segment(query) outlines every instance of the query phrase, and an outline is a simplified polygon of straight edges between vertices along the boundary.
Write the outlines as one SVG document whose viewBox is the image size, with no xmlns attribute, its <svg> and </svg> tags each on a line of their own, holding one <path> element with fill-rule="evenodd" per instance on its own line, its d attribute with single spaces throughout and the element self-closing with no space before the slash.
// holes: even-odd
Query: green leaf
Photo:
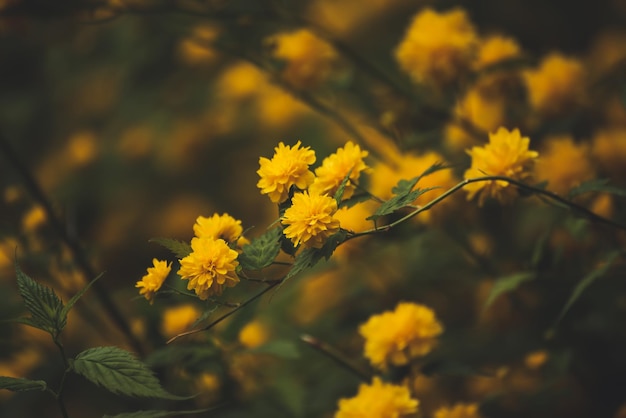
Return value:
<svg viewBox="0 0 626 418">
<path fill-rule="evenodd" d="M 17 263 L 15 264 L 17 279 L 18 290 L 25 302 L 25 306 L 31 314 L 30 325 L 48 332 L 53 335 L 57 335 L 66 326 L 66 318 L 61 315 L 63 308 L 63 303 L 51 288 L 40 284 L 28 276 L 22 271 Z"/>
<path fill-rule="evenodd" d="M 274 340 L 248 351 L 256 353 L 270 354 L 278 357 L 294 359 L 300 357 L 300 353 L 296 345 L 293 341 L 287 340 Z"/>
<path fill-rule="evenodd" d="M 617 250 L 608 254 L 604 261 L 600 266 L 589 273 L 578 283 L 561 311 L 554 324 L 555 328 L 561 320 L 562 320 L 571 307 L 580 297 L 587 288 L 597 279 L 606 274 L 606 273 L 620 255 L 621 251 Z"/>
<path fill-rule="evenodd" d="M 423 194 L 439 187 L 431 187 L 423 189 L 416 189 L 405 194 L 404 190 L 407 185 L 412 183 L 412 181 L 405 184 L 400 184 L 407 181 L 402 179 L 394 189 L 403 193 L 399 194 L 386 201 L 378 207 L 374 214 L 365 219 L 377 221 L 376 220 L 381 217 L 392 213 L 410 204 Z"/>
<path fill-rule="evenodd" d="M 610 179 L 594 179 L 583 183 L 576 187 L 571 190 L 568 194 L 568 198 L 572 198 L 579 195 L 589 192 L 603 192 L 613 194 L 620 196 L 626 196 L 626 190 L 613 186 L 608 185 Z"/>
<path fill-rule="evenodd" d="M 272 264 L 272 263 L 278 255 L 281 247 L 280 242 L 280 238 L 282 234 L 282 228 L 276 227 L 266 232 L 259 237 L 252 240 L 251 243 L 243 246 L 243 251 L 238 258 L 239 262 L 243 269 L 248 270 L 260 270 Z"/>
<path fill-rule="evenodd" d="M 283 281 L 283 283 L 305 270 L 314 266 L 321 259 L 320 250 L 315 248 L 306 248 L 296 255 L 294 262 L 290 270 Z"/>
<path fill-rule="evenodd" d="M 62 309 L 60 313 L 62 321 L 65 322 L 67 321 L 67 316 L 75 304 L 94 283 L 103 276 L 104 273 L 101 273 L 78 292 L 74 295 Z"/>
<path fill-rule="evenodd" d="M 46 382 L 41 380 L 33 380 L 21 378 L 17 378 L 4 376 L 0 376 L 0 389 L 4 389 L 9 390 L 15 392 L 19 392 L 26 391 L 37 390 L 41 391 L 46 390 L 47 386 Z"/>
<path fill-rule="evenodd" d="M 520 285 L 525 282 L 532 280 L 536 278 L 535 272 L 519 272 L 496 280 L 486 301 L 484 307 L 485 310 L 494 302 L 497 297 L 504 293 L 506 293 L 516 289 Z"/>
<path fill-rule="evenodd" d="M 343 195 L 345 191 L 345 189 L 350 179 L 350 176 L 352 172 L 352 170 L 350 170 L 346 176 L 343 179 L 334 195 L 334 198 L 337 203 L 338 207 L 340 205 L 343 198 Z"/>
<path fill-rule="evenodd" d="M 341 229 L 338 232 L 329 237 L 322 247 L 319 250 L 319 255 L 327 260 L 329 260 L 332 255 L 337 247 L 346 240 L 348 234 L 347 230 Z"/>
<path fill-rule="evenodd" d="M 184 399 L 186 398 L 171 394 L 163 389 L 152 371 L 143 363 L 138 360 L 129 352 L 117 347 L 95 347 L 81 352 L 71 363 L 72 369 L 92 382 L 103 387 L 113 393 L 131 396 L 170 399 Z"/>
<path fill-rule="evenodd" d="M 216 408 L 208 408 L 206 409 L 197 410 L 179 411 L 173 411 L 151 410 L 145 410 L 133 412 L 129 412 L 113 415 L 104 414 L 103 418 L 153 418 L 174 417 L 182 415 L 186 415 L 197 414 L 208 412 Z"/>
<path fill-rule="evenodd" d="M 181 259 L 187 257 L 192 251 L 190 244 L 180 241 L 172 239 L 166 238 L 154 238 L 149 240 L 149 242 L 153 242 L 158 244 L 166 248 L 172 252 L 177 258 Z"/>
</svg>

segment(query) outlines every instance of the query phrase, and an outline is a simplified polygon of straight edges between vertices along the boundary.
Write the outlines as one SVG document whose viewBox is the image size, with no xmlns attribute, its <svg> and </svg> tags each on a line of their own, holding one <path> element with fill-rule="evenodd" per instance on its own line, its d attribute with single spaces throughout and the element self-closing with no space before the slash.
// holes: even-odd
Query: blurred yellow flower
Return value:
<svg viewBox="0 0 626 418">
<path fill-rule="evenodd" d="M 215 63 L 219 56 L 217 52 L 212 45 L 219 35 L 219 31 L 217 27 L 208 25 L 199 25 L 192 29 L 190 36 L 182 40 L 178 47 L 178 52 L 181 60 L 185 63 L 191 65 L 203 65 Z"/>
<path fill-rule="evenodd" d="M 443 327 L 437 319 L 432 309 L 423 305 L 406 302 L 400 302 L 393 311 L 387 311 L 369 318 L 367 322 L 359 326 L 359 332 L 365 339 L 364 353 L 374 367 L 385 369 L 391 364 L 398 366 L 407 364 L 411 359 L 428 354 L 434 347 L 437 342 L 436 338 L 443 332 Z"/>
<path fill-rule="evenodd" d="M 368 167 L 363 160 L 368 155 L 367 151 L 361 150 L 360 146 L 353 144 L 350 140 L 343 148 L 339 148 L 336 153 L 332 154 L 323 160 L 322 165 L 315 170 L 316 177 L 313 183 L 308 189 L 312 193 L 334 195 L 344 178 L 350 173 L 349 179 L 344 190 L 343 198 L 348 199 L 353 195 L 357 183 L 362 172 L 366 170 Z"/>
<path fill-rule="evenodd" d="M 228 243 L 236 243 L 241 246 L 246 244 L 247 240 L 242 237 L 243 232 L 243 228 L 240 221 L 225 213 L 221 215 L 216 213 L 209 217 L 198 216 L 194 225 L 193 229 L 196 237 L 203 238 L 222 239 Z"/>
<path fill-rule="evenodd" d="M 526 366 L 531 369 L 538 369 L 542 367 L 547 361 L 549 357 L 548 351 L 544 350 L 539 350 L 528 353 L 524 360 Z"/>
<path fill-rule="evenodd" d="M 540 181 L 548 181 L 547 189 L 559 194 L 565 194 L 574 187 L 578 186 L 583 182 L 592 179 L 595 175 L 595 171 L 590 160 L 590 147 L 585 143 L 575 143 L 570 135 L 546 138 L 541 149 L 541 158 L 537 160 L 535 167 L 535 178 Z"/>
<path fill-rule="evenodd" d="M 325 195 L 313 194 L 306 192 L 295 194 L 292 199 L 292 206 L 287 209 L 281 219 L 282 224 L 286 226 L 283 232 L 287 238 L 291 240 L 296 247 L 301 244 L 307 247 L 321 248 L 327 239 L 329 237 L 338 231 L 340 224 L 333 216 L 337 210 L 337 204 L 334 198 Z"/>
<path fill-rule="evenodd" d="M 169 264 L 165 261 L 161 261 L 155 258 L 153 261 L 153 267 L 149 267 L 147 270 L 147 274 L 143 276 L 141 280 L 137 282 L 135 287 L 139 288 L 140 295 L 142 295 L 152 304 L 155 293 L 160 289 L 163 283 L 171 271 L 171 261 Z"/>
<path fill-rule="evenodd" d="M 626 127 L 614 126 L 616 127 L 608 127 L 595 133 L 592 140 L 592 155 L 599 163 L 603 171 L 607 171 L 612 175 L 621 175 L 626 172 Z"/>
<path fill-rule="evenodd" d="M 475 87 L 468 90 L 463 98 L 460 100 L 455 109 L 455 115 L 469 122 L 475 127 L 484 132 L 492 132 L 505 123 L 506 101 L 505 97 L 484 94 L 481 89 Z"/>
<path fill-rule="evenodd" d="M 287 83 L 296 88 L 300 89 L 315 88 L 328 79 L 338 58 L 338 54 L 329 43 L 321 39 L 307 29 L 301 29 L 293 32 L 276 34 L 266 40 L 274 47 L 272 54 L 277 59 L 284 60 L 285 65 L 282 71 L 282 76 Z"/>
<path fill-rule="evenodd" d="M 294 185 L 303 191 L 314 181 L 315 175 L 307 168 L 316 161 L 315 152 L 308 147 L 300 148 L 302 141 L 298 141 L 293 147 L 285 146 L 282 141 L 275 149 L 275 153 L 271 160 L 264 157 L 259 158 L 260 168 L 257 172 L 261 178 L 256 185 L 261 189 L 261 194 L 268 194 L 272 202 L 277 203 L 284 202 L 288 197 L 290 187 Z"/>
<path fill-rule="evenodd" d="M 549 116 L 560 113 L 572 107 L 581 103 L 584 97 L 586 74 L 582 64 L 579 60 L 566 57 L 558 53 L 552 53 L 543 59 L 538 69 L 525 72 L 524 76 L 527 86 L 530 104 L 538 112 Z"/>
<path fill-rule="evenodd" d="M 418 410 L 419 400 L 411 398 L 411 393 L 407 387 L 382 382 L 379 377 L 374 377 L 371 385 L 365 384 L 360 384 L 356 397 L 340 399 L 338 409 L 333 418 L 399 418 L 405 415 L 414 413 Z"/>
<path fill-rule="evenodd" d="M 195 306 L 191 304 L 185 304 L 183 305 L 167 308 L 163 313 L 161 328 L 161 332 L 166 338 L 170 338 L 188 330 L 191 325 L 200 317 L 201 311 Z"/>
<path fill-rule="evenodd" d="M 224 286 L 229 287 L 233 287 L 239 282 L 239 278 L 235 275 L 235 270 L 239 263 L 236 259 L 238 255 L 237 251 L 231 249 L 223 239 L 203 238 L 194 237 L 191 242 L 192 253 L 180 261 L 180 267 L 178 274 L 185 280 L 190 280 L 187 286 L 188 290 L 194 290 L 201 300 L 205 300 L 210 296 L 215 295 L 219 295 L 223 292 Z"/>
<path fill-rule="evenodd" d="M 25 213 L 22 219 L 22 226 L 24 230 L 28 232 L 32 232 L 47 222 L 47 214 L 42 206 L 36 205 L 29 210 Z"/>
<path fill-rule="evenodd" d="M 442 407 L 436 410 L 434 414 L 434 418 L 479 418 L 481 417 L 478 404 L 473 403 L 469 404 L 458 403 L 451 407 Z"/>
<path fill-rule="evenodd" d="M 253 320 L 245 325 L 240 331 L 238 337 L 239 342 L 245 347 L 252 349 L 260 346 L 267 342 L 269 338 L 269 331 L 266 325 L 258 320 Z"/>
<path fill-rule="evenodd" d="M 458 8 L 442 13 L 426 8 L 418 13 L 414 18 L 407 31 L 405 37 L 398 46 L 395 52 L 395 56 L 402 70 L 411 76 L 416 82 L 423 83 L 433 82 L 437 84 L 444 84 L 454 80 L 459 75 L 463 73 L 469 66 L 478 44 L 478 39 L 473 26 L 463 9 Z"/>
<path fill-rule="evenodd" d="M 472 147 L 468 152 L 472 159 L 471 166 L 465 173 L 464 177 L 468 179 L 491 175 L 506 176 L 516 180 L 524 180 L 531 176 L 530 167 L 539 154 L 535 151 L 529 150 L 529 138 L 522 137 L 518 129 L 511 131 L 500 127 L 495 133 L 489 134 L 489 143 L 482 147 Z M 468 200 L 472 199 L 475 195 L 480 193 L 478 205 L 482 205 L 487 197 L 496 198 L 502 202 L 513 200 L 517 189 L 504 180 L 472 182 L 464 186 L 468 194 Z"/>
<path fill-rule="evenodd" d="M 520 55 L 521 51 L 519 46 L 515 40 L 511 38 L 497 35 L 494 35 L 481 40 L 478 49 L 477 55 L 474 62 L 474 68 L 477 70 L 481 70 L 498 63 L 502 61 L 518 57 Z"/>
</svg>

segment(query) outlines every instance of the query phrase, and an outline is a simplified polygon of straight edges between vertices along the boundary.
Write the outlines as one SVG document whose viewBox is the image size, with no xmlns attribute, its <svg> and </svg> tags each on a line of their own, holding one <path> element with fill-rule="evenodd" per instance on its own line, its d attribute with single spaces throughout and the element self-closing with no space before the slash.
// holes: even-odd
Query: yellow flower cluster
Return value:
<svg viewBox="0 0 626 418">
<path fill-rule="evenodd" d="M 275 149 L 275 153 L 271 160 L 263 157 L 259 158 L 260 168 L 257 172 L 261 178 L 257 184 L 263 194 L 267 194 L 274 203 L 284 203 L 292 192 L 291 204 L 285 211 L 281 221 L 285 225 L 284 234 L 296 246 L 301 244 L 307 247 L 320 248 L 328 238 L 340 229 L 339 221 L 334 216 L 338 208 L 334 195 L 345 177 L 349 175 L 349 179 L 344 190 L 344 199 L 352 196 L 360 175 L 368 168 L 363 159 L 368 155 L 367 151 L 361 150 L 359 146 L 350 142 L 325 159 L 320 167 L 315 170 L 315 175 L 308 167 L 316 161 L 315 153 L 307 147 L 300 148 L 302 142 L 298 141 L 293 147 L 285 146 L 282 142 Z"/>
<path fill-rule="evenodd" d="M 448 83 L 454 80 L 465 70 L 470 67 L 472 59 L 478 45 L 478 38 L 474 28 L 466 14 L 461 8 L 442 13 L 426 8 L 417 14 L 408 28 L 405 36 L 395 51 L 395 56 L 401 68 L 417 82 L 421 83 L 432 82 L 438 85 Z"/>
<path fill-rule="evenodd" d="M 485 176 L 506 176 L 516 180 L 524 180 L 531 176 L 530 169 L 538 153 L 529 149 L 530 138 L 521 136 L 519 130 L 508 131 L 504 128 L 500 128 L 494 133 L 489 135 L 489 143 L 482 147 L 473 147 L 468 152 L 472 159 L 471 166 L 465 173 L 465 178 L 468 179 Z M 479 194 L 479 205 L 482 205 L 487 197 L 495 198 L 504 203 L 513 199 L 517 189 L 504 180 L 490 180 L 471 183 L 465 187 L 468 193 L 468 199 L 472 199 L 475 195 Z"/>
<path fill-rule="evenodd" d="M 385 369 L 390 365 L 398 366 L 407 364 L 411 359 L 426 355 L 433 349 L 437 342 L 437 338 L 443 331 L 443 327 L 437 319 L 433 310 L 423 305 L 412 303 L 404 302 L 398 304 L 394 311 L 387 311 L 369 318 L 367 322 L 360 326 L 359 332 L 365 339 L 364 354 L 375 367 Z"/>
<path fill-rule="evenodd" d="M 481 418 L 478 405 L 474 403 L 468 404 L 459 403 L 451 407 L 443 407 L 436 410 L 434 414 L 434 418 Z"/>
<path fill-rule="evenodd" d="M 241 225 L 241 221 L 234 218 L 226 213 L 219 215 L 216 213 L 209 218 L 201 216 L 198 217 L 193 227 L 194 232 L 196 237 L 203 237 L 215 239 L 222 239 L 231 245 L 235 243 L 240 247 L 249 242 L 242 236 L 243 232 L 243 228 Z"/>
<path fill-rule="evenodd" d="M 293 32 L 278 34 L 268 38 L 267 42 L 274 46 L 273 57 L 284 61 L 285 65 L 282 72 L 283 79 L 292 86 L 299 89 L 315 88 L 328 79 L 339 56 L 332 46 L 306 29 L 301 29 Z"/>
<path fill-rule="evenodd" d="M 143 295 L 152 305 L 154 296 L 161 287 L 171 270 L 171 263 L 167 264 L 167 261 L 161 261 L 155 258 L 153 261 L 153 267 L 149 267 L 147 270 L 147 274 L 143 276 L 141 280 L 137 282 L 135 287 L 139 288 L 140 295 Z"/>
<path fill-rule="evenodd" d="M 418 399 L 413 399 L 407 387 L 382 382 L 380 378 L 374 377 L 371 385 L 361 384 L 356 397 L 339 400 L 339 407 L 333 418 L 399 418 L 417 411 L 419 403 Z"/>
</svg>

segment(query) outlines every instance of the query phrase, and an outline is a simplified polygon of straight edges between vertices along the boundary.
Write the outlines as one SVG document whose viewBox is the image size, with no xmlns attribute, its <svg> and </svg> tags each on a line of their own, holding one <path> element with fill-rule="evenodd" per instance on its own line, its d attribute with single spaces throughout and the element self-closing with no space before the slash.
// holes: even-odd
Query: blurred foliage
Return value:
<svg viewBox="0 0 626 418">
<path fill-rule="evenodd" d="M 369 152 L 374 174 L 363 185 L 387 194 L 438 161 L 453 167 L 424 179 L 420 187 L 452 187 L 470 164 L 466 149 L 484 144 L 494 124 L 520 129 L 539 153 L 535 180 L 550 191 L 618 224 L 626 223 L 623 193 L 626 183 L 626 4 L 619 0 L 593 2 L 544 1 L 282 0 L 74 0 L 70 1 L 0 0 L 0 199 L 0 318 L 18 318 L 25 312 L 15 283 L 14 260 L 66 302 L 101 272 L 105 274 L 70 313 L 64 333 L 65 349 L 72 357 L 94 346 L 117 346 L 134 351 L 153 368 L 169 393 L 199 395 L 184 401 L 145 401 L 113 395 L 75 375 L 64 381 L 69 416 L 92 417 L 138 410 L 216 408 L 199 416 L 237 417 L 246 416 L 332 417 L 340 398 L 354 397 L 362 375 L 372 375 L 357 328 L 370 317 L 407 300 L 432 307 L 445 329 L 435 350 L 417 363 L 419 374 L 400 368 L 387 371 L 387 380 L 413 379 L 407 384 L 420 402 L 420 416 L 429 417 L 440 407 L 460 402 L 479 402 L 483 417 L 626 417 L 626 283 L 624 279 L 624 230 L 583 217 L 569 205 L 547 204 L 536 195 L 522 196 L 509 206 L 488 200 L 482 208 L 459 192 L 432 210 L 386 232 L 349 241 L 337 248 L 332 258 L 294 276 L 209 330 L 166 343 L 170 338 L 216 319 L 253 294 L 259 283 L 244 280 L 219 300 L 183 299 L 186 283 L 178 279 L 149 305 L 134 288 L 153 258 L 168 259 L 170 252 L 150 240 L 161 236 L 188 243 L 196 217 L 226 212 L 241 220 L 258 253 L 246 267 L 267 267 L 263 233 L 279 212 L 257 189 L 259 156 L 269 157 L 279 140 L 292 145 L 298 140 L 316 151 L 318 162 L 351 139 Z M 516 40 L 520 56 L 465 74 L 444 87 L 418 83 L 400 69 L 394 54 L 415 14 L 426 7 L 443 10 L 462 6 L 483 39 L 496 33 Z M 39 330 L 2 323 L 0 330 L 0 375 L 58 382 L 64 371 L 52 342 Z M 0 415 L 10 417 L 60 416 L 53 401 L 36 392 L 1 393 Z M 285 52 L 289 34 L 305 27 L 333 49 L 332 59 L 307 62 L 309 55 Z M 562 93 L 564 106 L 543 113 L 526 81 L 557 53 L 556 79 L 542 82 L 550 101 Z M 517 74 L 501 97 L 480 82 L 510 72 Z M 549 90 L 571 75 L 573 81 L 563 93 Z M 392 222 L 402 215 L 393 210 L 377 213 Z M 286 274 L 286 266 L 274 265 L 269 273 Z M 434 197 L 433 191 L 420 197 L 419 205 Z M 307 78 L 307 64 L 314 65 L 313 76 Z M 376 212 L 368 207 L 361 220 Z"/>
</svg>

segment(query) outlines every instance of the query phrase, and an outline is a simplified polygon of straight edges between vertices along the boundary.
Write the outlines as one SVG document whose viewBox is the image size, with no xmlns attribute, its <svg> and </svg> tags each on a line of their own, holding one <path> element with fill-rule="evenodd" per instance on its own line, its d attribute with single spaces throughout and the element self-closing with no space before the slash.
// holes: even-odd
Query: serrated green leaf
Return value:
<svg viewBox="0 0 626 418">
<path fill-rule="evenodd" d="M 62 309 L 60 313 L 62 319 L 65 323 L 67 320 L 67 316 L 75 304 L 94 283 L 103 276 L 104 273 L 101 273 L 78 292 L 72 297 Z"/>
<path fill-rule="evenodd" d="M 511 291 L 517 289 L 518 286 L 525 282 L 535 279 L 537 275 L 533 272 L 519 272 L 496 280 L 484 305 L 484 309 L 487 309 L 495 300 L 500 295 Z"/>
<path fill-rule="evenodd" d="M 248 351 L 256 353 L 270 354 L 278 357 L 287 358 L 291 358 L 291 359 L 300 357 L 300 353 L 296 345 L 293 341 L 285 340 L 274 340 Z"/>
<path fill-rule="evenodd" d="M 0 389 L 4 389 L 9 390 L 15 392 L 19 392 L 26 391 L 37 390 L 41 391 L 46 390 L 47 386 L 46 382 L 41 380 L 33 380 L 22 378 L 17 378 L 4 376 L 0 376 Z"/>
<path fill-rule="evenodd" d="M 595 179 L 584 182 L 578 186 L 572 189 L 568 194 L 568 198 L 572 198 L 579 195 L 589 192 L 601 192 L 618 195 L 619 196 L 626 196 L 626 190 L 614 186 L 608 185 L 610 179 Z"/>
<path fill-rule="evenodd" d="M 413 190 L 406 194 L 399 194 L 386 201 L 378 207 L 374 214 L 365 219 L 377 221 L 376 220 L 381 217 L 393 213 L 398 210 L 405 207 L 410 204 L 423 194 L 439 187 L 429 187 L 429 188 Z M 401 186 L 399 182 L 398 187 L 404 188 L 406 185 Z M 404 180 L 399 181 L 403 182 Z"/>
<path fill-rule="evenodd" d="M 350 170 L 346 176 L 343 179 L 334 195 L 334 198 L 337 203 L 338 207 L 339 206 L 343 198 L 344 193 L 347 185 L 350 179 L 350 176 L 352 172 L 352 170 Z"/>
<path fill-rule="evenodd" d="M 248 270 L 260 270 L 272 264 L 279 253 L 281 248 L 280 238 L 282 234 L 282 228 L 276 227 L 266 232 L 259 237 L 252 240 L 251 243 L 243 246 L 243 252 L 239 255 L 238 260 L 243 269 Z"/>
<path fill-rule="evenodd" d="M 185 398 L 171 394 L 163 389 L 154 374 L 145 364 L 138 360 L 129 352 L 117 347 L 94 347 L 86 350 L 77 355 L 75 359 L 71 362 L 71 366 L 74 371 L 96 384 L 116 394 L 131 396 L 180 400 Z"/>
<path fill-rule="evenodd" d="M 283 282 L 283 283 L 305 270 L 314 266 L 321 259 L 320 250 L 315 248 L 306 248 L 296 255 L 294 262 L 290 270 L 287 274 Z"/>
<path fill-rule="evenodd" d="M 153 242 L 158 244 L 166 248 L 172 252 L 177 258 L 181 259 L 187 257 L 192 251 L 190 244 L 180 241 L 172 239 L 166 238 L 154 238 L 149 240 L 149 242 Z"/>
<path fill-rule="evenodd" d="M 587 288 L 596 280 L 606 274 L 606 273 L 620 255 L 621 251 L 614 251 L 609 253 L 602 264 L 584 277 L 575 287 L 567 302 L 565 304 L 555 322 L 554 327 L 562 320 L 571 307 L 580 297 Z"/>
<path fill-rule="evenodd" d="M 133 412 L 129 412 L 113 415 L 104 414 L 103 418 L 155 418 L 174 417 L 182 415 L 186 415 L 197 414 L 208 412 L 216 408 L 208 408 L 206 409 L 183 411 L 173 411 L 151 410 L 145 410 Z"/>
<path fill-rule="evenodd" d="M 61 315 L 63 308 L 63 304 L 54 291 L 50 288 L 40 284 L 31 278 L 22 271 L 16 262 L 15 267 L 17 278 L 18 291 L 24 300 L 26 308 L 31 314 L 31 325 L 48 332 L 53 335 L 57 335 L 66 325 L 66 318 Z"/>
<path fill-rule="evenodd" d="M 322 247 L 319 250 L 319 255 L 327 260 L 329 260 L 332 255 L 338 246 L 346 240 L 348 234 L 347 230 L 341 229 L 338 232 L 329 237 Z"/>
</svg>

